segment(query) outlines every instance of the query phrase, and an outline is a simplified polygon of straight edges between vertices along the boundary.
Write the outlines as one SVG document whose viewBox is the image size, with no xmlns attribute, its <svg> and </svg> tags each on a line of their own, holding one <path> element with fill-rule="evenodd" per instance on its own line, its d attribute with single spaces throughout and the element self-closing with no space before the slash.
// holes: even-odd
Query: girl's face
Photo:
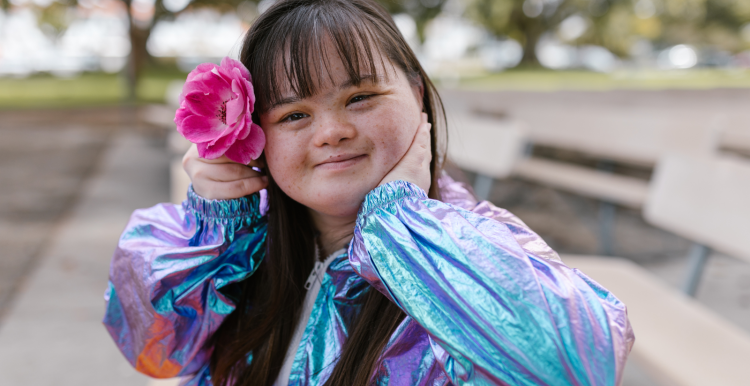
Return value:
<svg viewBox="0 0 750 386">
<path fill-rule="evenodd" d="M 325 70 L 317 95 L 304 99 L 295 98 L 291 91 L 286 92 L 281 103 L 259 117 L 266 136 L 265 156 L 268 169 L 281 189 L 294 200 L 323 215 L 342 217 L 355 216 L 366 194 L 376 186 L 404 155 L 410 146 L 420 123 L 422 107 L 422 86 L 409 80 L 403 71 L 393 66 L 379 67 L 380 78 L 367 78 L 368 74 L 362 74 L 364 79 L 359 86 L 352 85 L 340 59 L 336 56 L 330 60 L 329 77 Z"/>
</svg>

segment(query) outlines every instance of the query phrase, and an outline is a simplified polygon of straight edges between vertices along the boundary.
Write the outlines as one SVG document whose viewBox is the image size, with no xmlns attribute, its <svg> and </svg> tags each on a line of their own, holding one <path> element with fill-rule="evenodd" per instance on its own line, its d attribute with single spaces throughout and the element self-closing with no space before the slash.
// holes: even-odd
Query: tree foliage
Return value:
<svg viewBox="0 0 750 386">
<path fill-rule="evenodd" d="M 690 44 L 733 52 L 749 48 L 748 42 L 742 39 L 740 32 L 750 21 L 750 0 L 467 0 L 466 15 L 484 27 L 496 37 L 508 37 L 518 40 L 524 47 L 524 63 L 536 63 L 534 52 L 540 37 L 546 33 L 559 36 L 561 22 L 572 16 L 580 16 L 587 24 L 587 31 L 568 43 L 574 44 L 593 44 L 603 46 L 620 56 L 627 56 L 636 42 L 645 40 L 651 42 L 657 47 L 664 47 L 676 44 Z"/>
<path fill-rule="evenodd" d="M 392 14 L 397 14 L 402 13 L 407 14 L 415 20 L 417 26 L 417 30 L 420 40 L 424 42 L 424 32 L 426 24 L 440 13 L 447 0 L 377 0 Z"/>
<path fill-rule="evenodd" d="M 466 15 L 476 21 L 494 35 L 498 37 L 510 37 L 520 42 L 524 48 L 524 55 L 521 63 L 530 64 L 537 64 L 536 52 L 536 46 L 542 34 L 556 27 L 564 18 L 577 12 L 580 6 L 576 5 L 576 0 L 549 1 L 541 0 L 467 0 Z"/>
</svg>

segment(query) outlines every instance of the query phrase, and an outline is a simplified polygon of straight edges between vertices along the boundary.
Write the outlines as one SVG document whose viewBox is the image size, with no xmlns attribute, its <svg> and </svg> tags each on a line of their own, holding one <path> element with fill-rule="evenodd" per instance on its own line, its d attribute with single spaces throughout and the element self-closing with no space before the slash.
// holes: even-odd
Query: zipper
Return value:
<svg viewBox="0 0 750 386">
<path fill-rule="evenodd" d="M 324 271 L 327 265 L 320 261 L 316 261 L 314 267 L 311 272 L 304 286 L 305 290 L 309 290 L 312 286 L 316 279 L 320 277 Z"/>
<path fill-rule="evenodd" d="M 337 257 L 346 252 L 345 248 L 340 249 L 327 257 L 324 262 L 318 261 L 319 252 L 316 246 L 315 253 L 316 262 L 307 280 L 304 287 L 307 291 L 303 304 L 302 314 L 295 329 L 295 332 L 286 353 L 282 368 L 273 386 L 287 386 L 291 373 L 293 362 L 301 342 L 302 336 L 305 330 L 322 283 L 322 278 L 331 262 Z"/>
</svg>

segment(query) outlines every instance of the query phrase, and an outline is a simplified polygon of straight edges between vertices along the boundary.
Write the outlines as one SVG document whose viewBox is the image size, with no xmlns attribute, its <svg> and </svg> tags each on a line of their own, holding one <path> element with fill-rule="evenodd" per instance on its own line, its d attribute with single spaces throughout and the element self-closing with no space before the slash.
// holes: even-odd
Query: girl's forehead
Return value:
<svg viewBox="0 0 750 386">
<path fill-rule="evenodd" d="M 399 68 L 385 53 L 387 49 L 379 39 L 347 36 L 323 32 L 319 32 L 320 39 L 309 39 L 290 37 L 283 43 L 276 45 L 276 52 L 270 55 L 270 62 L 259 81 L 259 91 L 261 95 L 260 111 L 267 111 L 287 102 L 302 100 L 343 88 L 348 88 L 365 84 L 379 84 L 390 83 L 401 75 Z"/>
<path fill-rule="evenodd" d="M 338 52 L 329 53 L 325 58 L 318 58 L 317 65 L 313 65 L 306 69 L 308 73 L 308 79 L 313 86 L 311 92 L 303 92 L 300 82 L 300 76 L 291 71 L 293 66 L 277 64 L 275 72 L 275 88 L 280 91 L 283 100 L 292 97 L 303 99 L 323 93 L 354 87 L 361 85 L 382 84 L 389 84 L 399 77 L 400 73 L 390 60 L 377 53 L 373 53 L 373 63 L 361 63 L 356 67 L 344 62 Z"/>
</svg>

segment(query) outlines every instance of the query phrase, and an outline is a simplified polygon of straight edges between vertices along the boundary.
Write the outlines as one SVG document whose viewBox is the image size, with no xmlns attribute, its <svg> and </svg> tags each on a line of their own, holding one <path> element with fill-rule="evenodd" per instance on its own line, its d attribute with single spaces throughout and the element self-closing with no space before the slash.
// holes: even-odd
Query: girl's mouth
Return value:
<svg viewBox="0 0 750 386">
<path fill-rule="evenodd" d="M 333 156 L 315 166 L 317 168 L 334 171 L 338 170 L 342 170 L 355 165 L 364 160 L 367 156 L 367 154 L 346 154 L 344 155 Z"/>
</svg>

